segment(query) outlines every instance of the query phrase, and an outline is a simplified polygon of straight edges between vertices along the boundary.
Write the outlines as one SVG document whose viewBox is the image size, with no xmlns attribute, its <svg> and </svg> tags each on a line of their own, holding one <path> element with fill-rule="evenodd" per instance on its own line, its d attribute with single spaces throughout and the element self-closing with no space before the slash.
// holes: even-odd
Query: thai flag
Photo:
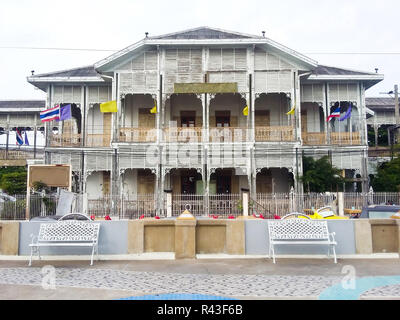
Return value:
<svg viewBox="0 0 400 320">
<path fill-rule="evenodd" d="M 16 144 L 20 146 L 24 144 L 23 138 L 22 135 L 18 129 L 16 129 Z"/>
<path fill-rule="evenodd" d="M 46 122 L 59 119 L 60 117 L 60 106 L 58 105 L 55 107 L 41 112 L 40 115 L 41 122 Z"/>
<path fill-rule="evenodd" d="M 333 118 L 340 118 L 341 115 L 340 108 L 341 107 L 337 108 L 333 113 L 332 112 L 330 116 L 328 116 L 327 121 L 328 122 Z"/>
</svg>

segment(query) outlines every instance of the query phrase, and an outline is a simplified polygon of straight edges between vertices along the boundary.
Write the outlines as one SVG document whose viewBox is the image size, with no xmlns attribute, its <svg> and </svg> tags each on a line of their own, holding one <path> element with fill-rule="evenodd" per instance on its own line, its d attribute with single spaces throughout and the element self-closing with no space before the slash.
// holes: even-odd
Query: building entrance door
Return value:
<svg viewBox="0 0 400 320">
<path fill-rule="evenodd" d="M 184 194 L 196 194 L 196 177 L 191 175 L 187 175 L 189 176 L 182 176 L 181 179 L 181 193 Z"/>
<path fill-rule="evenodd" d="M 224 175 L 222 176 L 217 176 L 217 194 L 230 194 L 231 192 L 231 176 Z"/>
</svg>

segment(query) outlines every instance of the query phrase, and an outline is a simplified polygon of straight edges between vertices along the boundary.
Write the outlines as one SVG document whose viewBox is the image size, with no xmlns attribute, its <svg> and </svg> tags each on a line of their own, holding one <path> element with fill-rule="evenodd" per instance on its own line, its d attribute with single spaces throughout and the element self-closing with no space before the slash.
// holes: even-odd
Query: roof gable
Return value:
<svg viewBox="0 0 400 320">
<path fill-rule="evenodd" d="M 228 31 L 220 29 L 207 27 L 201 27 L 168 34 L 148 38 L 152 39 L 156 39 L 160 40 L 167 39 L 198 39 L 196 40 L 203 39 L 242 39 L 261 38 L 260 36 L 250 35 L 236 32 Z"/>
</svg>

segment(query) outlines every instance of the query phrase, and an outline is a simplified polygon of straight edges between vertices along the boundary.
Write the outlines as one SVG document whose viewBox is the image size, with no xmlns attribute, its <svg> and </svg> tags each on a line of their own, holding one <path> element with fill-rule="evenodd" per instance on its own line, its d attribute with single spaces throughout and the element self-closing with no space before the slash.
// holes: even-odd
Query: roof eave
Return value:
<svg viewBox="0 0 400 320">
<path fill-rule="evenodd" d="M 30 83 L 38 83 L 51 82 L 49 83 L 58 82 L 104 82 L 104 79 L 100 77 L 28 77 L 27 80 Z"/>
<path fill-rule="evenodd" d="M 380 74 L 372 74 L 370 75 L 310 75 L 307 79 L 307 81 L 359 81 L 364 83 L 365 87 L 365 89 L 368 89 L 380 82 L 384 80 L 384 76 Z"/>
<path fill-rule="evenodd" d="M 35 113 L 40 112 L 47 109 L 45 107 L 41 108 L 37 107 L 39 108 L 1 108 L 0 106 L 0 113 L 3 112 L 8 112 L 6 113 L 13 112 L 30 112 Z"/>
</svg>

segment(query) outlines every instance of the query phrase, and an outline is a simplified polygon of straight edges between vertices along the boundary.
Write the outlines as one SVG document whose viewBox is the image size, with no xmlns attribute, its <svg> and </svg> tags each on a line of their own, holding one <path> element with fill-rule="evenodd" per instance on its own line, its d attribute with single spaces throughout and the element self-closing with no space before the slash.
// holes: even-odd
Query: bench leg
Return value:
<svg viewBox="0 0 400 320">
<path fill-rule="evenodd" d="M 92 247 L 91 261 L 90 266 L 93 266 L 93 259 L 95 248 L 95 246 Z"/>
<path fill-rule="evenodd" d="M 32 264 L 33 249 L 33 247 L 31 247 L 31 252 L 29 262 L 29 264 L 27 265 L 31 266 Z"/>
<path fill-rule="evenodd" d="M 274 246 L 272 245 L 270 245 L 270 253 L 272 250 L 272 253 L 273 263 L 276 264 L 275 253 Z"/>
<path fill-rule="evenodd" d="M 334 263 L 337 264 L 337 258 L 336 254 L 335 247 L 333 244 L 332 247 L 334 258 Z"/>
</svg>

